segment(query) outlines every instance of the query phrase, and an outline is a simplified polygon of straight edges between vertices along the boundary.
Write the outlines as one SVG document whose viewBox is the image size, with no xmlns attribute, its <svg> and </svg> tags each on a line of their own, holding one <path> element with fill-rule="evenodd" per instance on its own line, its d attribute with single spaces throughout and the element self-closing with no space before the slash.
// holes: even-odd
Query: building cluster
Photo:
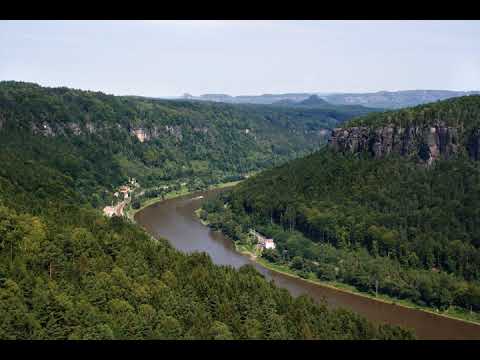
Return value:
<svg viewBox="0 0 480 360">
<path fill-rule="evenodd" d="M 129 186 L 125 185 L 119 188 L 119 193 L 123 194 L 123 196 L 125 200 L 129 198 L 129 195 L 132 190 Z"/>
<path fill-rule="evenodd" d="M 137 182 L 135 178 L 129 178 L 128 183 L 128 185 L 124 185 L 120 187 L 118 191 L 114 193 L 114 196 L 118 198 L 121 194 L 123 195 L 123 199 L 126 200 L 130 197 L 130 193 L 136 188 L 140 186 L 138 182 Z"/>
<path fill-rule="evenodd" d="M 113 199 L 111 206 L 106 206 L 103 210 L 104 214 L 109 217 L 115 216 L 123 216 L 123 211 L 125 206 L 130 200 L 131 194 L 136 188 L 140 187 L 139 183 L 137 182 L 135 178 L 129 178 L 127 184 L 119 187 L 118 191 L 114 192 L 113 197 L 118 198 L 123 195 L 123 199 L 115 205 L 113 203 Z"/>
<path fill-rule="evenodd" d="M 275 249 L 276 247 L 274 240 L 270 238 L 268 238 L 262 235 L 256 231 L 252 229 L 249 232 L 254 238 L 257 242 L 257 246 L 261 248 L 262 249 Z"/>
</svg>

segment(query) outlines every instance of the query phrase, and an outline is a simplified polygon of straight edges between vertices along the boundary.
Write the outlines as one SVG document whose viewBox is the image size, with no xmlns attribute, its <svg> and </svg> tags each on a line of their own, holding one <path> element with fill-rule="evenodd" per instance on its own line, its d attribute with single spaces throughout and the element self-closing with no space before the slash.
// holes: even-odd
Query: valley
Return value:
<svg viewBox="0 0 480 360">
<path fill-rule="evenodd" d="M 318 110 L 289 110 L 135 100 L 64 88 L 45 88 L 29 83 L 1 82 L 0 87 L 0 140 L 2 144 L 0 176 L 0 318 L 0 339 L 212 339 L 411 339 L 416 336 L 410 331 L 390 324 L 373 324 L 361 316 L 344 309 L 330 309 L 304 296 L 293 298 L 289 293 L 268 282 L 251 266 L 235 268 L 215 265 L 206 253 L 183 254 L 171 246 L 166 238 L 153 238 L 127 218 L 150 201 L 186 193 L 217 184 L 241 180 L 260 170 L 270 167 L 319 148 L 326 141 L 316 132 L 340 121 Z M 131 123 L 151 121 L 152 125 L 167 118 L 166 132 L 159 135 L 155 129 L 130 132 Z M 175 121 L 208 123 L 209 131 L 195 132 L 195 127 L 175 125 Z M 133 178 L 139 187 L 122 200 L 119 195 Z M 110 213 L 124 216 L 105 216 L 101 210 L 110 205 Z"/>
<path fill-rule="evenodd" d="M 476 162 L 476 97 L 460 98 L 418 109 L 382 113 L 374 112 L 354 119 L 343 129 L 339 129 L 359 108 L 333 109 L 314 96 L 300 105 L 248 106 L 131 99 L 67 89 L 50 89 L 22 83 L 3 83 L 0 139 L 7 148 L 1 155 L 6 165 L 0 171 L 0 204 L 2 208 L 2 244 L 1 267 L 6 285 L 1 296 L 22 306 L 24 322 L 31 322 L 28 332 L 4 330 L 16 337 L 55 338 L 84 338 L 177 337 L 210 338 L 220 330 L 225 337 L 364 338 L 435 338 L 476 338 L 476 325 L 433 315 L 439 313 L 477 322 L 477 277 L 475 222 L 469 222 L 463 237 L 472 236 L 471 244 L 454 243 L 471 261 L 448 258 L 448 230 L 453 235 L 461 225 L 443 231 L 443 238 L 433 229 L 440 224 L 427 213 L 416 213 L 415 226 L 424 226 L 441 239 L 442 248 L 427 249 L 412 241 L 408 247 L 402 246 L 403 237 L 415 239 L 415 227 L 395 219 L 394 213 L 413 211 L 406 202 L 399 207 L 369 192 L 372 184 L 387 186 L 393 198 L 398 190 L 406 196 L 404 181 L 415 195 L 425 182 L 444 190 L 444 177 L 435 176 L 435 170 L 448 174 L 449 181 L 464 181 L 460 192 L 451 187 L 447 200 L 477 193 L 468 186 L 475 186 Z M 328 330 L 304 319 L 301 332 L 278 325 L 277 336 L 265 329 L 249 336 L 237 315 L 209 308 L 195 312 L 211 319 L 212 328 L 206 332 L 179 313 L 174 321 L 167 311 L 165 321 L 175 323 L 176 335 L 164 333 L 157 315 L 139 321 L 145 311 L 156 314 L 169 308 L 154 295 L 133 299 L 121 290 L 97 299 L 88 284 L 105 276 L 112 287 L 116 280 L 104 274 L 130 272 L 133 279 L 122 283 L 125 290 L 131 280 L 154 292 L 153 287 L 166 285 L 169 289 L 163 296 L 180 296 L 177 281 L 188 281 L 183 272 L 172 277 L 171 265 L 191 257 L 210 256 L 212 266 L 227 265 L 239 271 L 257 271 L 278 286 L 311 309 L 310 315 L 321 311 L 331 318 Z M 37 282 L 38 294 L 50 294 L 49 306 L 57 306 L 65 325 L 47 330 L 50 317 L 35 303 L 41 300 L 28 293 L 32 282 Z M 183 220 L 174 217 L 175 207 L 147 221 L 141 219 L 164 204 L 176 204 L 186 198 L 195 208 L 188 207 Z M 363 336 L 352 329 L 340 336 L 335 320 L 339 312 L 348 318 L 358 319 Z M 81 316 L 67 311 L 79 301 L 97 316 L 98 324 L 81 324 Z M 188 114 L 185 122 L 201 121 L 190 129 L 184 125 L 174 125 L 177 112 Z M 197 288 L 191 305 L 201 310 L 206 289 Z M 209 226 L 226 234 L 218 247 L 220 232 L 214 238 L 196 218 L 197 214 Z M 172 120 L 163 133 L 156 117 L 164 111 Z M 159 265 L 170 256 L 170 264 L 155 269 L 148 266 L 152 250 Z M 131 322 L 147 321 L 145 330 L 132 333 L 127 328 Z M 427 198 L 416 197 L 417 204 L 432 201 L 436 187 Z M 185 231 L 175 227 L 187 218 L 191 218 Z M 131 110 L 135 121 L 119 115 Z M 140 222 L 150 235 L 145 234 L 133 223 Z M 224 112 L 226 116 L 217 122 L 209 120 Z M 63 308 L 57 297 L 64 297 L 69 305 Z M 452 113 L 444 108 L 460 111 L 452 123 Z M 431 131 L 430 116 L 440 130 Z M 398 183 L 385 183 L 395 173 Z M 170 154 L 159 163 L 159 152 Z M 257 241 L 247 234 L 254 227 Z M 389 119 L 387 130 L 381 125 L 384 118 Z M 162 285 L 153 285 L 161 273 Z M 49 284 L 56 289 L 47 290 L 40 284 Z M 462 121 L 462 131 L 452 131 Z M 417 121 L 414 114 L 420 111 L 423 117 Z M 72 297 L 75 292 L 83 294 L 78 300 Z M 130 241 L 141 241 L 133 249 Z M 460 199 L 465 206 L 476 204 Z M 379 214 L 391 212 L 389 219 Z M 257 270 L 244 270 L 245 264 Z M 360 206 L 357 210 L 350 194 Z M 262 248 L 255 243 L 263 238 Z M 15 326 L 17 319 L 6 323 Z M 246 253 L 251 260 L 235 251 Z M 432 310 L 433 314 L 416 310 Z M 118 311 L 127 311 L 119 318 Z"/>
<path fill-rule="evenodd" d="M 261 258 L 255 258 L 248 253 L 241 255 L 237 245 L 217 231 L 211 231 L 197 219 L 196 211 L 200 208 L 205 201 L 213 198 L 221 192 L 230 188 L 198 192 L 169 199 L 152 204 L 135 215 L 135 220 L 153 236 L 167 238 L 174 247 L 186 253 L 191 253 L 200 251 L 208 253 L 216 265 L 228 265 L 239 268 L 246 264 L 251 265 L 268 280 L 272 280 L 278 286 L 286 289 L 295 296 L 306 294 L 318 302 L 326 301 L 329 308 L 337 308 L 342 307 L 356 312 L 377 323 L 389 323 L 412 329 L 417 335 L 419 339 L 434 339 L 438 340 L 453 339 L 480 339 L 480 325 L 440 316 L 436 313 L 425 312 L 413 307 L 404 307 L 401 302 L 390 299 L 379 302 L 378 298 L 366 297 L 360 293 L 353 293 L 336 284 L 332 286 L 325 282 L 318 282 L 302 278 L 285 268 L 271 263 Z"/>
<path fill-rule="evenodd" d="M 479 97 L 471 96 L 393 112 L 370 115 L 352 120 L 345 128 L 334 130 L 329 147 L 304 158 L 264 172 L 204 205 L 200 215 L 212 228 L 221 230 L 244 250 L 255 245 L 247 234 L 253 226 L 267 236 L 275 239 L 276 249 L 263 251 L 261 260 L 273 267 L 310 280 L 330 284 L 371 296 L 478 323 L 479 267 L 478 232 L 476 222 L 479 171 L 475 147 L 480 105 Z"/>
<path fill-rule="evenodd" d="M 358 358 L 357 343 L 371 355 L 386 347 L 382 354 L 400 354 L 394 347 L 426 346 L 444 352 L 445 340 L 480 340 L 480 90 L 480 22 L 473 20 L 354 20 L 237 20 L 239 14 L 211 20 L 184 20 L 181 15 L 168 20 L 98 20 L 37 20 L 16 15 L 17 20 L 0 20 L 0 320 L 0 339 L 24 349 L 46 342 L 54 346 L 76 340 L 114 341 L 145 340 L 162 348 L 178 343 L 181 353 L 194 344 L 237 354 L 231 346 L 247 349 L 248 355 L 259 354 L 250 343 L 268 352 L 294 347 L 294 356 L 303 355 L 310 345 L 302 340 L 323 341 L 314 356 L 349 351 Z M 458 351 L 476 347 L 458 341 Z"/>
</svg>

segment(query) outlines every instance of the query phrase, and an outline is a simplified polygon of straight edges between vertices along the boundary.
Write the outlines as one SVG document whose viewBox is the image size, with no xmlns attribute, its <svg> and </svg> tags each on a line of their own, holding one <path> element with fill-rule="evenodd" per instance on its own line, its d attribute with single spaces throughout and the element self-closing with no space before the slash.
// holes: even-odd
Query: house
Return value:
<svg viewBox="0 0 480 360">
<path fill-rule="evenodd" d="M 276 246 L 273 240 L 274 239 L 265 239 L 265 242 L 264 247 L 267 249 L 275 249 Z"/>
<path fill-rule="evenodd" d="M 132 191 L 130 187 L 125 185 L 119 188 L 119 192 L 123 194 L 124 198 L 124 199 L 128 199 L 129 195 L 130 192 Z"/>
<path fill-rule="evenodd" d="M 258 246 L 263 249 L 274 249 L 277 247 L 276 246 L 273 239 L 264 237 L 264 236 L 252 229 L 248 232 L 258 241 Z"/>
<path fill-rule="evenodd" d="M 119 192 L 123 193 L 127 193 L 131 191 L 129 187 L 125 185 L 123 187 L 122 185 L 119 189 Z"/>
<path fill-rule="evenodd" d="M 115 207 L 111 206 L 108 206 L 104 208 L 103 211 L 106 216 L 111 217 L 115 214 Z"/>
</svg>

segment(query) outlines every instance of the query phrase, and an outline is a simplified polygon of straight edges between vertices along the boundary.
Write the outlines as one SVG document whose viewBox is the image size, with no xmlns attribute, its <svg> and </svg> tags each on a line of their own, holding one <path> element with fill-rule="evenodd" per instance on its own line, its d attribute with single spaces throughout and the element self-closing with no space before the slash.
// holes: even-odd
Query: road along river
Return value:
<svg viewBox="0 0 480 360">
<path fill-rule="evenodd" d="M 364 316 L 371 321 L 378 323 L 383 322 L 399 325 L 413 329 L 419 339 L 480 339 L 480 325 L 461 321 L 410 308 L 383 302 L 318 284 L 267 269 L 243 255 L 235 251 L 233 243 L 219 232 L 212 231 L 201 223 L 193 211 L 200 207 L 203 201 L 226 189 L 226 188 L 195 193 L 153 204 L 134 215 L 136 222 L 143 227 L 153 236 L 166 238 L 178 250 L 189 253 L 196 251 L 208 253 L 215 264 L 228 265 L 238 268 L 246 264 L 252 265 L 269 280 L 273 280 L 277 286 L 288 289 L 293 296 L 306 294 L 318 301 L 325 299 L 328 305 L 333 308 L 340 307 L 347 308 Z"/>
</svg>

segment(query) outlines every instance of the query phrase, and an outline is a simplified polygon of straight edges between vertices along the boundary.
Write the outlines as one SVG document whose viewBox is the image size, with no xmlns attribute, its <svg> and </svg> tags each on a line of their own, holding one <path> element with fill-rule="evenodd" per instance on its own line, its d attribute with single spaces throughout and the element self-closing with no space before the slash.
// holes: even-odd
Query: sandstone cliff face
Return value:
<svg viewBox="0 0 480 360">
<path fill-rule="evenodd" d="M 162 127 L 156 126 L 148 127 L 129 127 L 129 131 L 131 135 L 137 137 L 138 140 L 143 143 L 160 137 L 162 133 L 163 134 L 174 137 L 177 141 L 181 141 L 183 138 L 183 131 L 182 126 L 176 125 L 166 125 Z M 194 133 L 201 134 L 205 135 L 209 133 L 208 127 L 192 127 L 191 129 Z"/>
<path fill-rule="evenodd" d="M 31 127 L 33 132 L 36 134 L 40 134 L 44 136 L 48 136 L 55 137 L 58 132 L 59 131 L 55 131 L 48 123 L 44 122 L 43 123 L 39 125 L 34 124 L 33 123 Z"/>
<path fill-rule="evenodd" d="M 142 142 L 142 143 L 151 139 L 151 134 L 144 129 L 143 128 L 140 128 L 136 129 L 130 129 L 130 133 L 134 136 L 136 136 L 139 141 Z"/>
<path fill-rule="evenodd" d="M 391 153 L 395 153 L 404 156 L 417 156 L 423 161 L 429 164 L 441 157 L 447 158 L 463 150 L 467 150 L 470 156 L 476 159 L 480 159 L 480 134 L 478 130 L 471 134 L 467 144 L 463 144 L 457 128 L 445 126 L 445 124 L 440 122 L 430 126 L 421 127 L 415 126 L 400 127 L 391 124 L 375 129 L 365 127 L 337 128 L 333 130 L 329 143 L 332 148 L 343 153 L 352 153 L 365 152 L 369 153 L 376 158 L 381 158 Z"/>
</svg>

